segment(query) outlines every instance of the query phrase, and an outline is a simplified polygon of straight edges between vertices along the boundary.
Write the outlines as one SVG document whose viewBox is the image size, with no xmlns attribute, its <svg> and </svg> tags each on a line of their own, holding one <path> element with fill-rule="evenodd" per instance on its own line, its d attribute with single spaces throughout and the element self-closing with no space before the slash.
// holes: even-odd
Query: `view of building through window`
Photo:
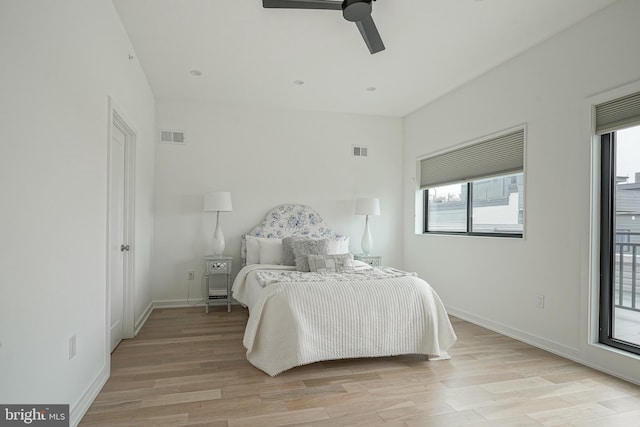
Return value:
<svg viewBox="0 0 640 427">
<path fill-rule="evenodd" d="M 523 214 L 524 210 L 523 201 L 523 173 L 518 174 L 482 180 L 473 182 L 472 213 L 472 232 L 498 233 L 523 233 Z"/>
<path fill-rule="evenodd" d="M 616 150 L 615 154 L 616 176 L 615 213 L 615 271 L 613 307 L 614 309 L 613 338 L 640 345 L 640 289 L 639 285 L 640 269 L 640 125 L 632 128 L 616 131 Z"/>
<path fill-rule="evenodd" d="M 428 203 L 427 208 L 427 230 L 431 232 L 462 232 L 504 234 L 522 234 L 524 218 L 524 196 L 523 173 L 508 175 L 473 181 L 469 184 L 463 183 L 432 188 L 427 190 Z M 467 230 L 468 214 L 467 209 L 467 195 L 469 186 L 472 190 L 471 207 L 471 230 Z"/>
<path fill-rule="evenodd" d="M 427 231 L 452 232 L 467 232 L 467 183 L 459 183 L 457 184 L 449 185 L 432 188 L 427 190 L 428 204 L 428 218 Z"/>
</svg>

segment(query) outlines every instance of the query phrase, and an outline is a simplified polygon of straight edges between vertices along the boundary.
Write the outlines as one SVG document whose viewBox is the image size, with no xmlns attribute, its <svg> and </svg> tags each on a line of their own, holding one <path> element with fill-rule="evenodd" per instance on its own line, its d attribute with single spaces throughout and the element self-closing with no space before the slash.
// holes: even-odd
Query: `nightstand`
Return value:
<svg viewBox="0 0 640 427">
<path fill-rule="evenodd" d="M 382 265 L 382 257 L 380 256 L 361 254 L 355 254 L 353 259 L 365 262 L 370 265 L 376 267 L 378 267 Z"/>
<path fill-rule="evenodd" d="M 221 305 L 226 302 L 228 312 L 231 312 L 231 283 L 232 257 L 220 256 L 205 256 L 205 260 L 206 266 L 205 271 L 205 275 L 207 287 L 207 293 L 205 297 L 206 313 L 209 313 L 209 305 Z M 226 275 L 226 289 L 222 289 L 212 288 L 212 280 L 214 275 Z"/>
</svg>

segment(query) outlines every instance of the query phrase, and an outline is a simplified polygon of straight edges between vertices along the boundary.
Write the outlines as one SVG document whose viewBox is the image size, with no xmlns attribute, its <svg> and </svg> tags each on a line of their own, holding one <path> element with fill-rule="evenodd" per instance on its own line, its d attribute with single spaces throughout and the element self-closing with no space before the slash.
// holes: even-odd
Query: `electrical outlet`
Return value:
<svg viewBox="0 0 640 427">
<path fill-rule="evenodd" d="M 76 344 L 76 336 L 74 333 L 69 339 L 69 360 L 70 360 L 74 357 L 75 357 L 77 351 Z"/>
<path fill-rule="evenodd" d="M 544 307 L 544 296 L 542 295 L 538 295 L 537 298 L 537 305 L 536 303 L 537 308 L 543 309 Z"/>
<path fill-rule="evenodd" d="M 188 270 L 188 280 L 192 281 L 193 279 L 194 281 L 195 274 L 194 270 L 190 270 L 189 272 Z"/>
</svg>

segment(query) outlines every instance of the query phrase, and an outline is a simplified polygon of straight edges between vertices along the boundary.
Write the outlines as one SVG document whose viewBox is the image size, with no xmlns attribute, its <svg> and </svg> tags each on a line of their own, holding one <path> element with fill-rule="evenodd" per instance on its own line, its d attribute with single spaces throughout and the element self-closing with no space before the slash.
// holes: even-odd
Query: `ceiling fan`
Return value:
<svg viewBox="0 0 640 427">
<path fill-rule="evenodd" d="M 385 49 L 383 42 L 371 16 L 372 7 L 371 0 L 269 0 L 263 0 L 263 8 L 311 9 L 342 10 L 344 18 L 348 21 L 355 23 L 363 38 L 371 54 L 379 52 Z"/>
</svg>

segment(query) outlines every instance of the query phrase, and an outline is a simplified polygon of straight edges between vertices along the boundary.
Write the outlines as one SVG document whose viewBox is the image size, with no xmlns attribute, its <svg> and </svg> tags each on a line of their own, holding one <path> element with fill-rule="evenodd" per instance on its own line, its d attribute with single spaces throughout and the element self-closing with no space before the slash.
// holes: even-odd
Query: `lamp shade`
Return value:
<svg viewBox="0 0 640 427">
<path fill-rule="evenodd" d="M 355 215 L 380 215 L 380 204 L 378 198 L 357 198 L 355 206 Z"/>
<path fill-rule="evenodd" d="M 210 192 L 205 194 L 204 201 L 204 211 L 227 212 L 232 211 L 232 205 L 231 196 L 230 192 Z"/>
</svg>

